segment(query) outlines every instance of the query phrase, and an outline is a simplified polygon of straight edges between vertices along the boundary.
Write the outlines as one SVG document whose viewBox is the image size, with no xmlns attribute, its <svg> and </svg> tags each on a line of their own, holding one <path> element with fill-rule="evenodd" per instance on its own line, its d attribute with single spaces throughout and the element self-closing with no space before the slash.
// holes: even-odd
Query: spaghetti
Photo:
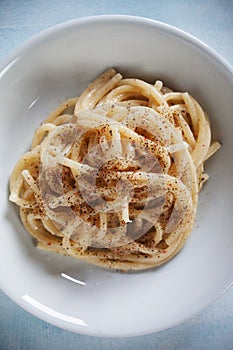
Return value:
<svg viewBox="0 0 233 350">
<path fill-rule="evenodd" d="M 208 178 L 204 171 L 204 163 L 220 146 L 218 142 L 211 143 L 211 133 L 208 118 L 198 102 L 188 93 L 175 92 L 163 86 L 162 81 L 156 81 L 154 85 L 138 79 L 125 79 L 113 69 L 109 69 L 88 86 L 79 97 L 71 98 L 60 105 L 36 130 L 32 142 L 31 150 L 22 156 L 15 166 L 10 179 L 10 200 L 19 206 L 21 219 L 26 229 L 38 241 L 38 247 L 56 252 L 73 256 L 95 264 L 126 271 L 145 269 L 163 264 L 180 251 L 192 230 L 198 202 L 198 193 L 204 183 Z"/>
</svg>

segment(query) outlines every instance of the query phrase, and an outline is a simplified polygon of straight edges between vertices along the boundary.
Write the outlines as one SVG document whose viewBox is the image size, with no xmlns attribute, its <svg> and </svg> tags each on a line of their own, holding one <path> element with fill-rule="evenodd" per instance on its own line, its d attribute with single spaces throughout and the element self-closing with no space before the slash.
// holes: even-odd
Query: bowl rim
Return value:
<svg viewBox="0 0 233 350">
<path fill-rule="evenodd" d="M 10 51 L 0 62 L 0 78 L 10 67 L 13 62 L 19 55 L 19 53 L 28 49 L 32 46 L 44 40 L 48 36 L 52 35 L 59 31 L 78 25 L 87 25 L 93 23 L 98 23 L 111 21 L 112 22 L 117 22 L 122 21 L 142 25 L 153 26 L 158 29 L 159 28 L 165 32 L 181 39 L 203 51 L 212 59 L 213 59 L 229 74 L 233 81 L 233 66 L 223 56 L 210 46 L 195 36 L 173 25 L 151 18 L 139 16 L 120 14 L 106 14 L 102 15 L 97 15 L 85 16 L 73 19 L 53 25 L 34 34 Z"/>
</svg>

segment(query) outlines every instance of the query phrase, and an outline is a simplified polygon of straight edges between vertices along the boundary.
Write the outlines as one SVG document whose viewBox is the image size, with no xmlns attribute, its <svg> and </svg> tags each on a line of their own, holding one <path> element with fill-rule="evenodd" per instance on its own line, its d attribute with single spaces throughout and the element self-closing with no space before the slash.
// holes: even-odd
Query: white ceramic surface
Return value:
<svg viewBox="0 0 233 350">
<path fill-rule="evenodd" d="M 76 20 L 57 26 L 38 35 L 15 51 L 0 68 L 0 104 L 1 108 L 0 149 L 0 243 L 0 288 L 22 307 L 38 317 L 65 329 L 85 334 L 103 336 L 129 336 L 149 333 L 168 328 L 189 318 L 220 296 L 233 281 L 233 233 L 232 229 L 233 195 L 232 177 L 233 169 L 232 155 L 233 145 L 233 70 L 220 56 L 196 39 L 168 25 L 145 19 L 126 16 L 102 16 Z M 193 232 L 183 250 L 173 259 L 162 267 L 145 272 L 122 274 L 89 265 L 68 257 L 37 251 L 32 240 L 20 223 L 17 208 L 8 202 L 8 181 L 11 170 L 19 156 L 28 149 L 34 130 L 53 108 L 66 98 L 80 93 L 84 87 L 100 73 L 112 65 L 124 74 L 149 80 L 160 79 L 176 90 L 187 90 L 202 104 L 210 117 L 214 138 L 222 142 L 222 149 L 206 164 L 210 179 L 201 193 L 197 218 Z M 77 283 L 67 279 L 67 275 L 81 281 Z"/>
</svg>

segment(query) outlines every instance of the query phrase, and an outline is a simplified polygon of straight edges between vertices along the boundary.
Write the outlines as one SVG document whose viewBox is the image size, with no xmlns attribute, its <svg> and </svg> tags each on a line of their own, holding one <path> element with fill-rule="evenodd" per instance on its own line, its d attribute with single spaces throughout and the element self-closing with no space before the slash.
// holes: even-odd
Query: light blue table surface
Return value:
<svg viewBox="0 0 233 350">
<path fill-rule="evenodd" d="M 165 0 L 155 1 L 140 0 L 119 1 L 109 0 L 89 1 L 71 0 L 0 0 L 0 60 L 4 59 L 11 50 L 33 35 L 51 26 L 68 20 L 85 16 L 103 14 L 127 14 L 148 17 L 171 24 L 192 34 L 214 48 L 233 65 L 233 0 Z M 44 322 L 36 318 L 20 308 L 0 291 L 0 350 L 41 350 L 100 349 L 105 350 L 110 349 L 115 350 L 119 349 L 128 350 L 154 349 L 175 350 L 189 349 L 196 350 L 206 349 L 215 350 L 233 350 L 233 288 L 230 288 L 223 296 L 202 312 L 183 324 L 159 333 L 132 338 L 120 339 L 89 337 L 65 331 Z"/>
</svg>

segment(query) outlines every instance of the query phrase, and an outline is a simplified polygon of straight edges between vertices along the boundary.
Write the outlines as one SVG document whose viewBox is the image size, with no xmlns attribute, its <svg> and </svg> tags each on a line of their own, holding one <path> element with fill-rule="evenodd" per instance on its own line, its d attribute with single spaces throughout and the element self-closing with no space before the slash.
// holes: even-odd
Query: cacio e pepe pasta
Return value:
<svg viewBox="0 0 233 350">
<path fill-rule="evenodd" d="M 109 69 L 90 84 L 79 97 L 69 99 L 63 103 L 36 129 L 32 142 L 31 150 L 23 155 L 17 163 L 10 178 L 10 200 L 20 207 L 21 220 L 29 233 L 37 240 L 39 248 L 73 256 L 91 263 L 124 271 L 148 269 L 163 264 L 177 254 L 183 246 L 192 230 L 198 203 L 198 193 L 208 176 L 204 171 L 204 161 L 220 148 L 219 142 L 211 142 L 211 132 L 209 120 L 199 103 L 187 92 L 175 92 L 165 86 L 158 79 L 154 85 L 138 79 L 124 78 L 113 69 Z"/>
</svg>

